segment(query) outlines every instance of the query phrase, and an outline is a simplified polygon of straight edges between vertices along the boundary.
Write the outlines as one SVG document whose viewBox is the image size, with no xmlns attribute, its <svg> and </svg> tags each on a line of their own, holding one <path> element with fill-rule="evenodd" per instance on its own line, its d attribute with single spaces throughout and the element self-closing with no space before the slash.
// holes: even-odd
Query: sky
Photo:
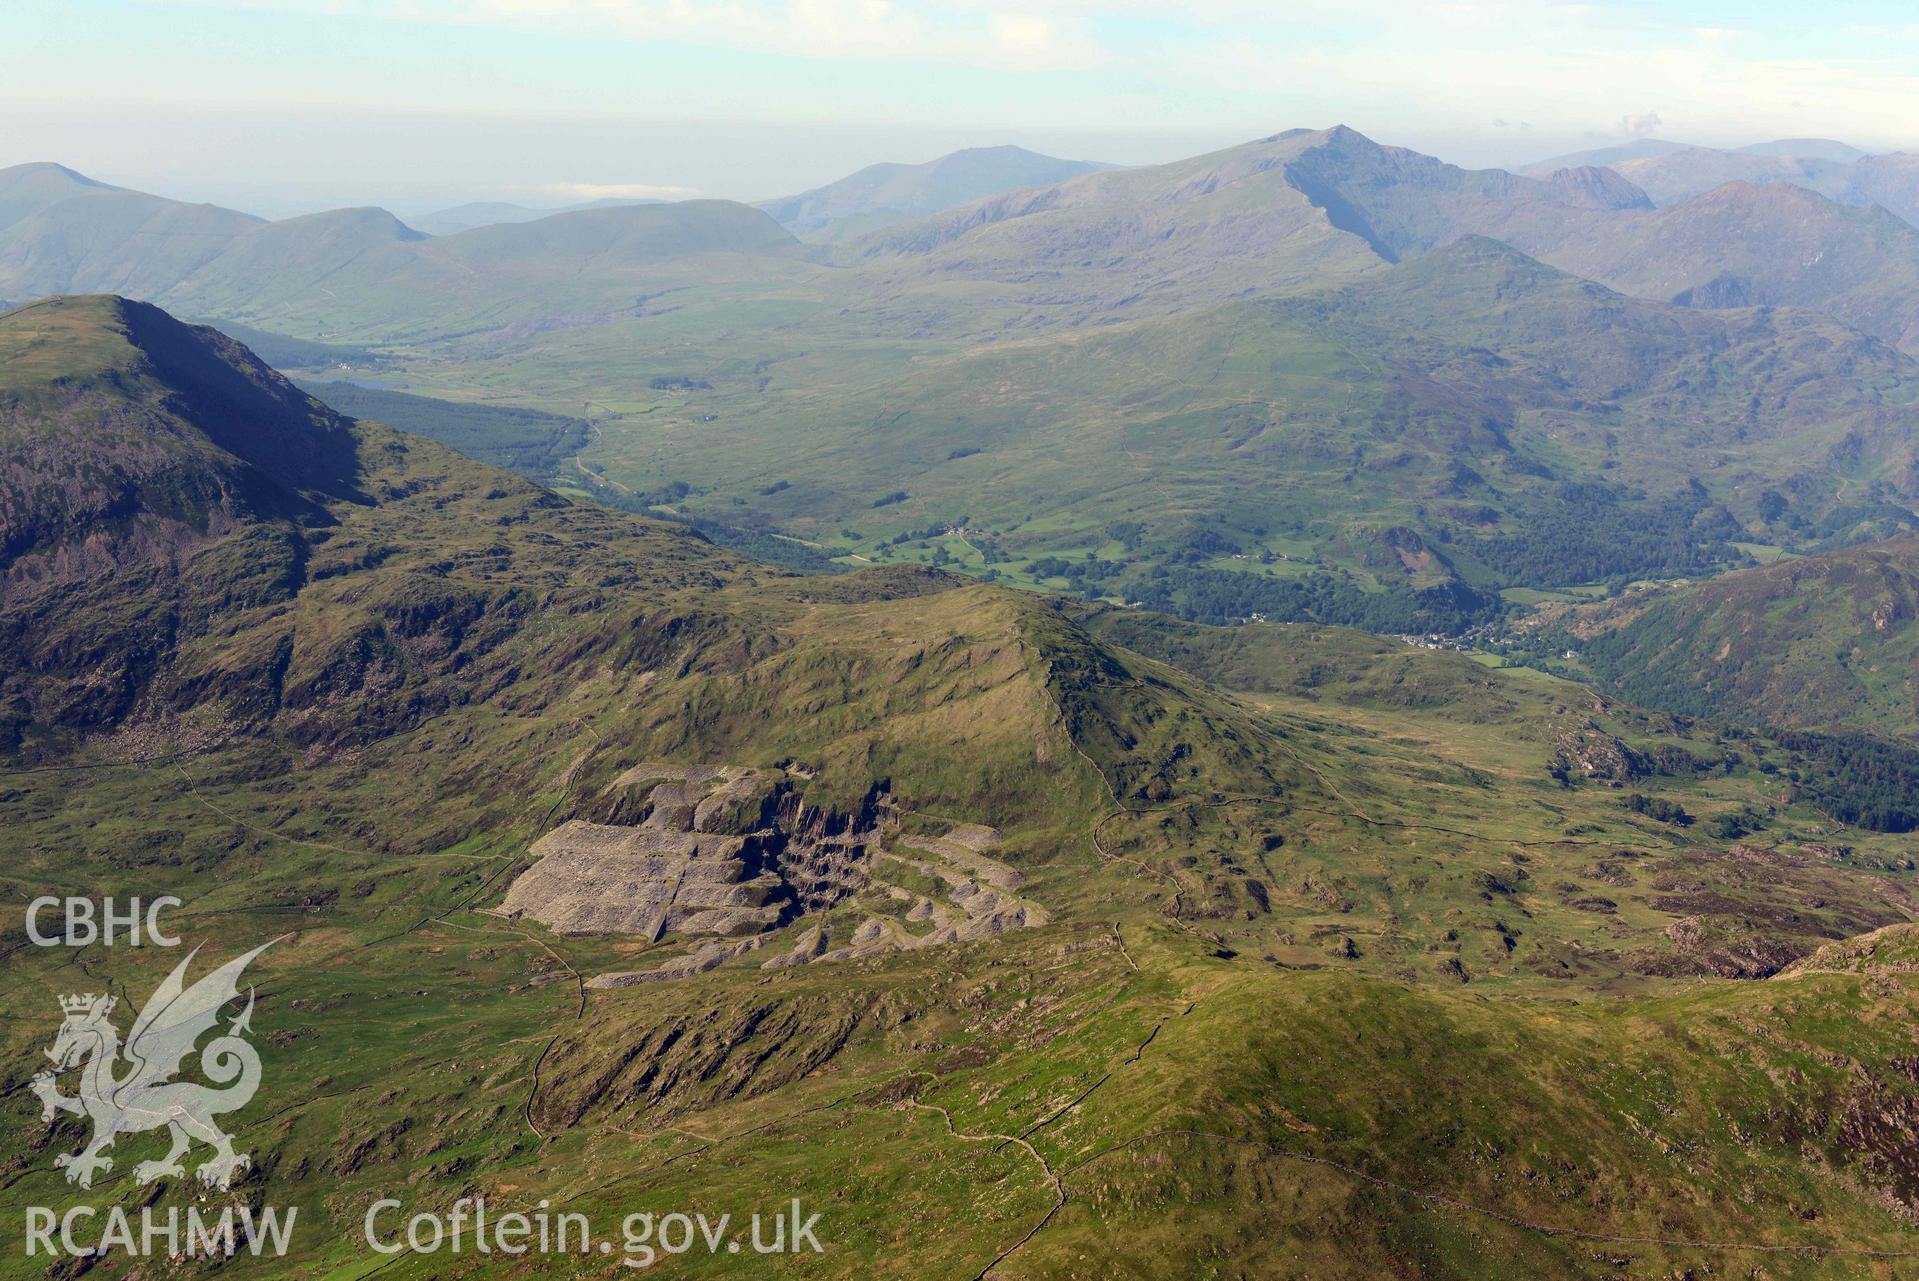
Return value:
<svg viewBox="0 0 1919 1281">
<path fill-rule="evenodd" d="M 0 0 L 0 165 L 51 159 L 108 182 L 280 216 L 346 204 L 381 204 L 405 215 L 487 198 L 547 207 L 609 196 L 763 199 L 819 185 L 875 160 L 922 161 L 962 146 L 1013 143 L 1072 158 L 1131 164 L 1170 160 L 1291 128 L 1345 125 L 1467 165 L 1513 165 L 1644 135 L 1729 145 L 1783 137 L 1837 137 L 1874 151 L 1919 147 L 1919 9 L 1885 0 L 1820 5 L 1724 0 L 1568 4 L 1543 0 L 782 0 Z"/>
</svg>

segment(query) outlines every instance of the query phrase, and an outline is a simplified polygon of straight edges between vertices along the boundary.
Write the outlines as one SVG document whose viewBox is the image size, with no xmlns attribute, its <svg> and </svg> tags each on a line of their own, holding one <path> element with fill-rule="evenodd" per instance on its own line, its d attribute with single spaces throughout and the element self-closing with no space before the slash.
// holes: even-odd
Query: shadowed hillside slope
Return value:
<svg viewBox="0 0 1919 1281">
<path fill-rule="evenodd" d="M 0 317 L 0 423 L 8 441 L 3 545 L 10 736 L 84 734 L 196 712 L 239 727 L 287 717 L 309 735 L 365 737 L 519 677 L 513 640 L 591 604 L 606 587 L 639 581 L 666 592 L 732 568 L 734 563 L 682 529 L 569 506 L 549 493 L 427 441 L 344 419 L 312 400 L 217 331 L 186 327 L 152 306 L 103 296 L 45 301 Z"/>
</svg>

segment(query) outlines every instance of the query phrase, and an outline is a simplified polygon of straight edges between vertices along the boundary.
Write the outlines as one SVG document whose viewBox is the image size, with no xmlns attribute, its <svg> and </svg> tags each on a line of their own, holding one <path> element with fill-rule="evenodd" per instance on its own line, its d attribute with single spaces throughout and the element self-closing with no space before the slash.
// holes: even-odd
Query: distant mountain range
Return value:
<svg viewBox="0 0 1919 1281">
<path fill-rule="evenodd" d="M 1788 304 L 1819 308 L 1895 345 L 1919 343 L 1919 228 L 1872 209 L 1853 209 L 1799 188 L 1735 182 L 1662 210 L 1636 185 L 1607 167 L 1560 167 L 1541 177 L 1462 169 L 1406 149 L 1382 146 L 1349 129 L 1291 132 L 1175 164 L 1099 173 L 993 198 L 855 242 L 847 248 L 901 307 L 929 295 L 935 309 L 916 313 L 928 325 L 1001 323 L 975 293 L 961 310 L 946 302 L 949 282 L 962 279 L 997 290 L 995 300 L 1020 308 L 1023 323 L 1082 322 L 1182 307 L 1256 290 L 1284 288 L 1414 258 L 1464 235 L 1484 235 L 1629 294 L 1698 308 Z"/>
<path fill-rule="evenodd" d="M 1785 183 L 1815 191 L 1842 205 L 1863 207 L 1878 205 L 1911 224 L 1919 225 L 1919 153 L 1868 154 L 1843 142 L 1820 139 L 1781 140 L 1733 149 L 1712 148 L 1650 139 L 1566 156 L 1525 167 L 1521 172 L 1539 177 L 1571 165 L 1607 166 L 1641 188 L 1659 207 L 1676 204 L 1730 182 Z"/>
<path fill-rule="evenodd" d="M 389 320 L 402 333 L 440 316 L 548 319 L 573 307 L 568 294 L 583 289 L 595 300 L 674 287 L 655 268 L 664 261 L 715 254 L 775 252 L 798 244 L 765 214 L 734 202 L 700 201 L 593 208 L 433 237 L 376 208 L 343 209 L 268 222 L 212 206 L 188 205 L 100 184 L 56 165 L 28 165 L 0 171 L 0 292 L 11 298 L 115 289 L 196 315 L 257 321 L 268 331 L 323 338 L 333 327 L 321 316 L 351 315 L 362 328 Z M 513 299 L 526 309 L 510 315 L 501 310 Z M 457 309 L 469 297 L 475 311 Z"/>
<path fill-rule="evenodd" d="M 1109 167 L 1095 163 L 1057 159 L 1014 146 L 969 148 L 920 164 L 882 163 L 868 166 L 832 184 L 758 205 L 796 236 L 809 241 L 840 242 L 1015 189 L 1048 185 Z"/>
<path fill-rule="evenodd" d="M 490 225 L 533 221 L 561 213 L 644 204 L 661 203 L 653 199 L 632 199 L 609 198 L 555 207 L 533 207 L 507 202 L 472 202 L 407 218 L 408 224 L 431 235 L 446 235 Z"/>
<path fill-rule="evenodd" d="M 1020 308 L 1022 322 L 1055 325 L 1154 313 L 1368 271 L 1414 257 L 1468 234 L 1488 235 L 1534 252 L 1577 235 L 1598 234 L 1630 213 L 1651 210 L 1642 192 L 1600 170 L 1574 170 L 1540 181 L 1497 170 L 1465 170 L 1407 149 L 1380 146 L 1349 128 L 1295 130 L 1172 164 L 1102 172 L 1002 195 L 866 238 L 846 248 L 876 281 L 876 292 L 929 295 L 940 310 L 925 322 L 973 324 L 994 318 L 976 293 L 960 311 L 945 302 L 953 281 L 995 288 L 997 300 Z"/>
<path fill-rule="evenodd" d="M 1013 145 L 964 149 L 921 164 L 882 163 L 871 165 L 828 185 L 755 205 L 801 239 L 825 243 L 842 241 L 1019 187 L 1043 185 L 1107 167 L 1093 163 L 1052 158 Z M 474 202 L 411 217 L 408 224 L 434 235 L 452 234 L 484 226 L 531 221 L 561 213 L 651 203 L 658 200 L 609 198 L 557 207 L 535 207 L 500 201 Z"/>
<path fill-rule="evenodd" d="M 1339 128 L 1289 131 L 1171 164 L 1107 170 L 1000 148 L 849 180 L 777 211 L 820 243 L 806 243 L 765 209 L 711 200 L 584 210 L 431 237 L 378 209 L 341 210 L 273 223 L 102 186 L 51 165 L 0 171 L 0 297 L 125 287 L 311 368 L 369 365 L 422 378 L 427 396 L 485 382 L 511 404 L 595 420 L 591 446 L 543 460 L 606 501 L 803 543 L 814 558 L 928 555 L 953 527 L 974 568 L 1206 618 L 1303 617 L 1394 631 L 1446 629 L 1497 614 L 1502 591 L 1713 571 L 1745 562 L 1749 542 L 1812 549 L 1900 532 L 1919 503 L 1919 231 L 1883 209 L 1847 205 L 1792 183 L 1736 180 L 1664 207 L 1609 165 L 1563 165 L 1534 176 L 1461 168 Z M 857 222 L 1063 165 L 1076 171 L 857 235 Z M 1777 527 L 1757 506 L 1767 490 L 1790 495 L 1800 525 Z M 1681 154 L 1648 144 L 1615 166 Z M 1804 163 L 1844 163 L 1843 152 L 1819 143 Z"/>
<path fill-rule="evenodd" d="M 1786 305 L 1816 308 L 1908 352 L 1919 352 L 1919 229 L 1878 207 L 1847 207 L 1791 183 L 1752 184 L 1740 180 L 1637 218 L 1617 222 L 1601 235 L 1569 239 L 1542 256 L 1555 264 L 1638 296 L 1668 299 L 1684 306 L 1718 309 Z"/>
<path fill-rule="evenodd" d="M 1618 168 L 1621 164 L 1642 162 L 1650 159 L 1683 153 L 1709 153 L 1727 157 L 1745 157 L 1750 160 L 1791 159 L 1846 164 L 1865 158 L 1869 153 L 1844 142 L 1830 139 L 1782 139 L 1731 148 L 1713 148 L 1654 138 L 1645 138 L 1550 158 L 1519 168 L 1518 173 L 1545 174 L 1561 168 L 1591 165 Z"/>
<path fill-rule="evenodd" d="M 1460 168 L 1341 129 L 1290 132 L 1174 164 L 1115 170 L 1002 147 L 963 152 L 920 166 L 876 166 L 828 187 L 753 209 L 724 200 L 604 207 L 535 216 L 535 210 L 468 207 L 436 226 L 506 212 L 512 219 L 432 237 L 378 209 L 339 210 L 276 222 L 105 186 L 53 164 L 0 170 L 0 297 L 110 289 L 304 338 L 340 333 L 418 335 L 609 312 L 635 299 L 725 281 L 784 289 L 798 274 L 887 321 L 965 333 L 1146 315 L 1354 274 L 1418 256 L 1464 235 L 1484 235 L 1630 294 L 1697 307 L 1814 306 L 1895 345 L 1919 342 L 1919 228 L 1795 182 L 1752 180 L 1769 166 L 1866 165 L 1893 187 L 1902 156 L 1845 161 L 1787 155 L 1794 143 L 1735 153 L 1642 144 L 1612 166 L 1564 165 L 1529 176 Z M 1739 175 L 1677 203 L 1655 198 L 1629 176 L 1638 165 L 1687 163 L 1714 156 Z M 795 253 L 794 235 L 825 242 L 833 272 L 808 267 Z M 734 254 L 736 262 L 690 273 L 661 268 L 668 259 Z M 1815 143 L 1800 150 L 1842 155 L 1840 144 Z M 969 296 L 955 307 L 950 285 L 964 280 Z"/>
</svg>

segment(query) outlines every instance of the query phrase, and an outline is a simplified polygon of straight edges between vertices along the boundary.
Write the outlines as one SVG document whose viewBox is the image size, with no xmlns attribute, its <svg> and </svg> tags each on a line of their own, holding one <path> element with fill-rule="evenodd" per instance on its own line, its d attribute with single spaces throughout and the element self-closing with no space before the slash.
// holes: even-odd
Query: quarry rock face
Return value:
<svg viewBox="0 0 1919 1281">
<path fill-rule="evenodd" d="M 502 908 L 509 916 L 527 916 L 562 934 L 629 934 L 653 943 L 665 935 L 755 936 L 802 912 L 824 906 L 860 887 L 857 856 L 866 838 L 809 818 L 795 797 L 779 791 L 772 776 L 733 767 L 711 769 L 645 765 L 626 772 L 610 789 L 613 816 L 634 816 L 636 823 L 571 820 L 538 840 L 529 851 L 538 860 L 510 889 Z M 645 797 L 636 806 L 629 797 L 642 789 Z"/>
<path fill-rule="evenodd" d="M 849 904 L 873 909 L 832 948 L 833 932 L 824 922 L 812 922 L 761 968 L 769 970 L 980 939 L 1047 922 L 1045 909 L 1018 894 L 1024 879 L 1016 869 L 985 854 L 1000 843 L 1000 832 L 981 824 L 960 824 L 937 836 L 903 834 L 889 797 L 879 796 L 850 817 L 807 805 L 783 774 L 734 766 L 686 766 L 646 763 L 624 772 L 588 809 L 597 819 L 572 819 L 540 838 L 529 851 L 537 861 L 512 884 L 500 911 L 511 918 L 530 918 L 560 933 L 625 935 L 651 943 L 684 941 L 690 949 L 649 970 L 601 975 L 589 981 L 590 987 L 622 987 L 696 975 L 760 949 L 770 932 Z M 943 902 L 925 892 L 937 886 Z"/>
<path fill-rule="evenodd" d="M 514 884 L 504 905 L 508 914 L 529 916 L 562 934 L 630 934 L 653 942 L 667 932 L 721 934 L 755 933 L 779 921 L 782 880 L 770 871 L 759 870 L 759 851 L 748 849 L 750 838 L 620 827 L 573 820 L 545 836 L 531 848 L 540 861 Z"/>
</svg>

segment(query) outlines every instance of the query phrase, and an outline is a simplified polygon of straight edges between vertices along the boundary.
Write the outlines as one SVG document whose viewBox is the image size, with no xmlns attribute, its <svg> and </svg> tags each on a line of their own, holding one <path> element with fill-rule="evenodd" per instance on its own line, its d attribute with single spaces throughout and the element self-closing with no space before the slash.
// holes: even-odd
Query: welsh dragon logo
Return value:
<svg viewBox="0 0 1919 1281">
<path fill-rule="evenodd" d="M 119 1001 L 111 995 L 73 995 L 59 999 L 65 1019 L 47 1056 L 55 1066 L 36 1075 L 30 1087 L 42 1104 L 42 1120 L 50 1123 L 61 1110 L 89 1118 L 94 1126 L 90 1142 L 79 1153 L 63 1153 L 54 1160 L 69 1182 L 88 1189 L 97 1173 L 110 1172 L 114 1162 L 105 1154 L 117 1137 L 166 1127 L 172 1147 L 163 1160 L 140 1162 L 133 1171 L 138 1184 L 186 1174 L 181 1161 L 196 1140 L 214 1149 L 210 1159 L 196 1168 L 203 1185 L 225 1190 L 252 1165 L 250 1155 L 234 1151 L 232 1138 L 213 1122 L 215 1117 L 245 1107 L 260 1085 L 261 1065 L 256 1049 L 246 1040 L 255 999 L 249 987 L 245 1010 L 200 1051 L 200 1072 L 217 1087 L 173 1080 L 202 1036 L 217 1025 L 221 1009 L 238 998 L 240 974 L 277 939 L 229 962 L 187 987 L 184 978 L 198 948 L 173 970 L 141 1009 L 123 1046 L 111 1017 Z M 59 1094 L 56 1075 L 78 1067 L 81 1071 L 78 1097 Z"/>
</svg>

